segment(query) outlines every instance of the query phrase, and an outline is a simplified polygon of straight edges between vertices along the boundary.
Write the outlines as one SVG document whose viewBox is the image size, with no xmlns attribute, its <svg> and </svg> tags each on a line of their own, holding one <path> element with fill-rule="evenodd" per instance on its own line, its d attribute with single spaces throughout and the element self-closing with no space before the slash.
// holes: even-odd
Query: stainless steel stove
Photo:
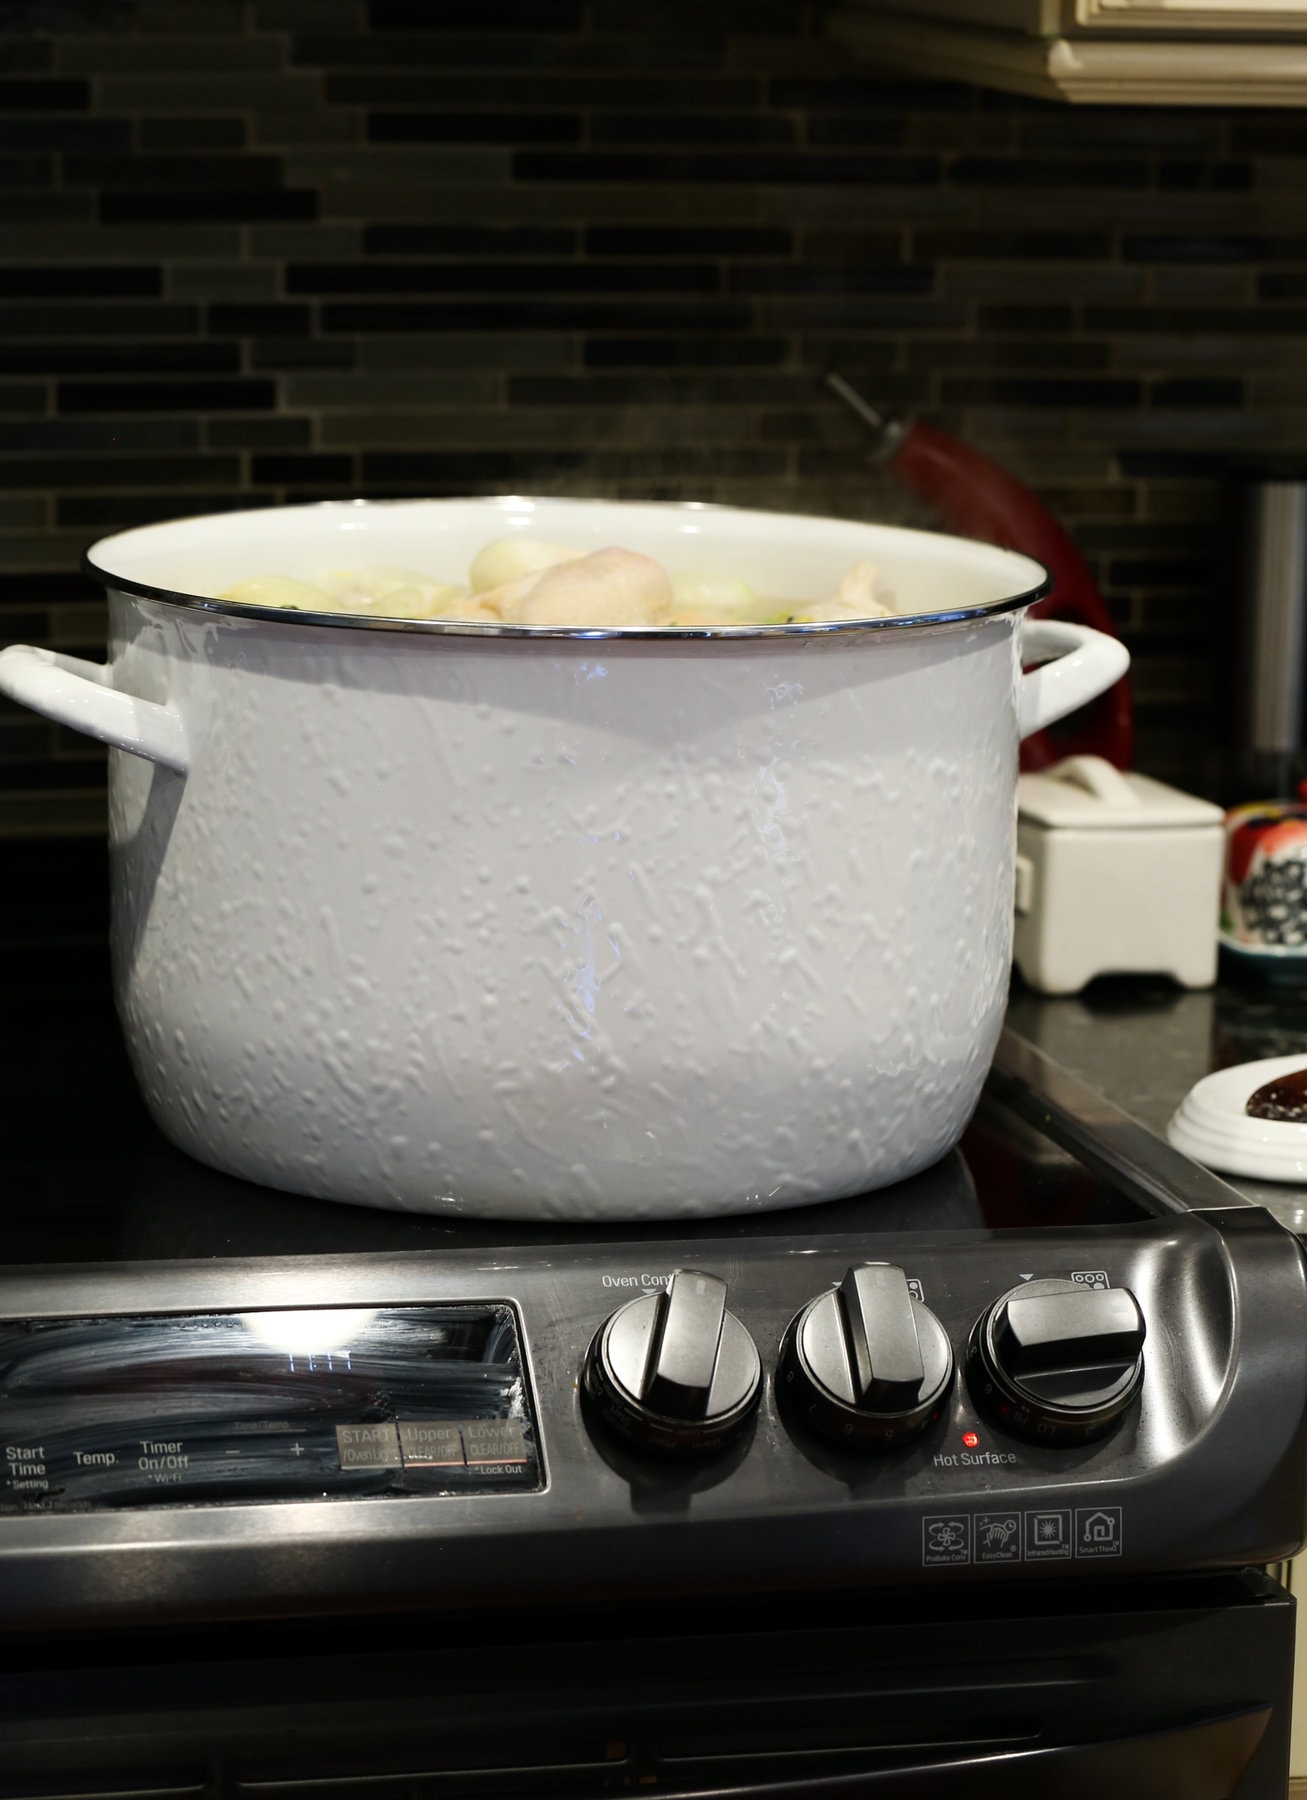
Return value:
<svg viewBox="0 0 1307 1800">
<path fill-rule="evenodd" d="M 61 1004 L 53 1006 L 39 925 L 12 988 L 5 1143 L 9 1252 L 0 1293 L 0 1797 L 571 1794 L 1015 1796 L 1283 1796 L 1286 1778 L 1294 1603 L 1266 1572 L 1307 1536 L 1307 1277 L 1298 1238 L 1010 1034 L 961 1149 L 899 1188 L 850 1202 L 673 1227 L 489 1227 L 321 1204 L 248 1187 L 194 1165 L 158 1138 L 133 1098 L 111 1016 L 102 943 L 94 931 L 65 934 Z M 77 1043 L 93 1127 L 51 1129 L 66 1103 L 64 1046 Z"/>
</svg>

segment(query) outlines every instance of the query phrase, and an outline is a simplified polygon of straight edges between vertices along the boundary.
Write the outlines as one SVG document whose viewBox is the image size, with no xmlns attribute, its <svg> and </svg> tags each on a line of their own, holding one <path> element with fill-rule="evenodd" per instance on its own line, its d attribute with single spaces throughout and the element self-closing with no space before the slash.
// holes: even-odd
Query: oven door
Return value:
<svg viewBox="0 0 1307 1800">
<path fill-rule="evenodd" d="M 1294 1615 L 1292 1598 L 1262 1572 L 956 1593 L 850 1593 L 842 1598 L 662 1599 L 605 1611 L 559 1604 L 547 1614 L 376 1615 L 6 1640 L 0 1680 L 0 1795 L 6 1800 L 130 1796 L 154 1800 L 459 1800 L 464 1797 L 639 1793 L 731 1800 L 999 1800 L 1282 1800 L 1286 1790 Z"/>
</svg>

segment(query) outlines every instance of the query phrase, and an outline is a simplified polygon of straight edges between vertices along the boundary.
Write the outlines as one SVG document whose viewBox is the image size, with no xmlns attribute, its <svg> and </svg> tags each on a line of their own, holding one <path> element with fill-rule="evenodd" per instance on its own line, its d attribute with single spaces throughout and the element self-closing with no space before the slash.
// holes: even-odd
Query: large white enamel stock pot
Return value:
<svg viewBox="0 0 1307 1800">
<path fill-rule="evenodd" d="M 383 1207 L 515 1218 L 656 1218 L 776 1208 L 874 1189 L 931 1163 L 954 1145 L 975 1103 L 1000 1031 L 1011 954 L 1017 742 L 1118 680 L 1128 660 L 1122 646 L 1081 626 L 1022 621 L 1046 585 L 1043 568 L 1018 554 L 933 533 L 705 507 L 510 498 L 312 506 L 180 521 L 125 532 L 94 545 L 88 564 L 110 590 L 111 654 L 107 667 L 20 645 L 0 653 L 0 690 L 111 745 L 112 956 L 117 1002 L 137 1077 L 156 1122 L 182 1148 L 218 1168 L 282 1189 Z M 860 559 L 874 559 L 901 615 L 862 624 L 614 632 L 361 619 L 228 605 L 203 599 L 252 574 L 400 564 L 457 582 L 487 542 L 520 532 L 589 549 L 622 544 L 679 569 L 737 574 L 768 596 L 820 598 Z"/>
</svg>

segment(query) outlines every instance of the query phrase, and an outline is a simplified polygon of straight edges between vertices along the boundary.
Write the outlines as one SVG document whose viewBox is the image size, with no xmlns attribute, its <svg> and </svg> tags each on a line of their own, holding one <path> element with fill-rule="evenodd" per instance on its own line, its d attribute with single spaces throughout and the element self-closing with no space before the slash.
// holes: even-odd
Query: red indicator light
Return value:
<svg viewBox="0 0 1307 1800">
<path fill-rule="evenodd" d="M 969 1430 L 963 1434 L 962 1441 L 963 1445 L 967 1448 L 976 1448 L 979 1442 L 978 1434 Z"/>
</svg>

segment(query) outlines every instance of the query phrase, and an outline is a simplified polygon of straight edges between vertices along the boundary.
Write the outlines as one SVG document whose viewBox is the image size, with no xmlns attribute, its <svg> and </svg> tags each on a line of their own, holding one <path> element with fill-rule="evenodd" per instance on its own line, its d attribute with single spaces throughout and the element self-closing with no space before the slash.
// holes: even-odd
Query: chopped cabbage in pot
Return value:
<svg viewBox="0 0 1307 1800">
<path fill-rule="evenodd" d="M 742 580 L 721 574 L 670 573 L 655 559 L 625 548 L 608 547 L 587 554 L 569 547 L 516 536 L 488 544 L 473 558 L 465 585 L 449 584 L 408 569 L 387 567 L 329 571 L 312 583 L 276 573 L 252 577 L 227 588 L 217 598 L 242 604 L 385 618 L 440 619 L 577 628 L 696 627 L 821 622 L 887 616 L 894 610 L 877 591 L 877 566 L 864 560 L 846 573 L 832 596 L 820 601 L 791 601 L 759 595 Z"/>
</svg>

